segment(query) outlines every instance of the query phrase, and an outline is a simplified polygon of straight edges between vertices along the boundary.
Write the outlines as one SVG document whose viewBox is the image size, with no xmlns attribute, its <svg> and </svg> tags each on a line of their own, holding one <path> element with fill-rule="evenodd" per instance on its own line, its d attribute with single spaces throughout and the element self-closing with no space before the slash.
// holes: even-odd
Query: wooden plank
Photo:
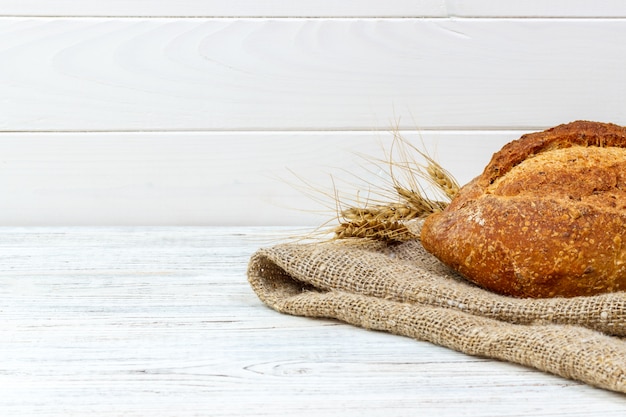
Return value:
<svg viewBox="0 0 626 417">
<path fill-rule="evenodd" d="M 446 6 L 450 16 L 465 17 L 539 17 L 562 18 L 620 18 L 626 16 L 626 4 L 619 0 L 602 0 L 590 2 L 585 0 L 528 0 L 524 1 L 508 0 L 493 1 L 489 0 L 474 0 L 470 1 L 458 0 L 447 0 Z"/>
<path fill-rule="evenodd" d="M 343 132 L 305 132 L 155 133 L 7 133 L 0 135 L 0 196 L 0 225 L 252 225 L 321 224 L 335 215 L 331 174 L 335 177 L 336 186 L 353 199 L 361 189 L 361 198 L 367 198 L 368 183 L 390 188 L 381 169 L 357 154 L 383 159 L 392 142 L 391 133 Z M 404 136 L 418 147 L 430 152 L 463 183 L 478 175 L 493 153 L 505 143 L 520 136 L 518 131 L 488 132 L 426 132 L 403 132 Z"/>
<path fill-rule="evenodd" d="M 0 131 L 278 130 L 356 130 L 387 129 L 391 120 L 399 120 L 402 129 L 530 129 L 582 118 L 626 124 L 622 104 L 626 86 L 622 81 L 623 56 L 617 53 L 626 41 L 626 20 L 542 19 L 47 19 L 7 18 L 0 20 L 0 75 Z"/>
<path fill-rule="evenodd" d="M 527 417 L 622 417 L 625 409 L 623 396 L 514 365 L 469 356 L 406 338 L 355 328 L 332 321 L 307 319 L 278 314 L 263 306 L 246 283 L 245 272 L 248 258 L 259 246 L 278 241 L 293 232 L 289 228 L 1 228 L 0 233 L 0 275 L 0 383 L 4 392 L 0 399 L 0 414 L 10 416 L 193 416 L 278 415 L 407 416 L 419 411 L 420 415 Z"/>
<path fill-rule="evenodd" d="M 231 0 L 227 2 L 218 0 L 173 0 L 156 2 L 149 0 L 110 0 L 106 2 L 95 0 L 68 0 L 51 2 L 44 0 L 3 0 L 0 4 L 0 16 L 81 17 L 530 17 L 549 17 L 553 18 L 566 17 L 586 18 L 605 17 L 626 17 L 626 7 L 621 0 L 599 0 L 592 2 L 584 0 L 527 0 L 522 2 L 514 0 L 500 0 L 496 2 L 488 0 L 390 0 L 383 2 L 372 0 L 343 0 L 339 2 L 330 0 L 301 0 L 297 2 L 286 0 Z"/>
<path fill-rule="evenodd" d="M 151 0 L 109 0 L 105 2 L 97 0 L 68 0 L 51 2 L 43 0 L 3 0 L 0 5 L 0 15 L 9 16 L 88 16 L 149 17 L 319 17 L 415 17 L 422 16 L 439 17 L 446 16 L 446 0 L 390 0 L 383 2 L 372 0 L 300 0 L 296 2 L 288 0 L 231 0 L 227 1 L 217 0 L 172 0 L 155 2 Z"/>
</svg>

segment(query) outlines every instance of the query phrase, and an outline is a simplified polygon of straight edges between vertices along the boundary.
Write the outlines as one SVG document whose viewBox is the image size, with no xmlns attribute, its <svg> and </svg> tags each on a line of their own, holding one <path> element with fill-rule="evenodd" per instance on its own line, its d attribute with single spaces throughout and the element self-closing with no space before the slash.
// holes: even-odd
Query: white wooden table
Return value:
<svg viewBox="0 0 626 417">
<path fill-rule="evenodd" d="M 0 416 L 169 416 L 286 415 L 309 416 L 329 415 L 380 416 L 626 416 L 626 397 L 521 367 L 469 356 L 426 343 L 352 327 L 334 321 L 285 316 L 266 308 L 249 289 L 245 273 L 249 256 L 260 246 L 272 244 L 291 231 L 283 228 L 6 228 L 0 229 Z"/>
</svg>

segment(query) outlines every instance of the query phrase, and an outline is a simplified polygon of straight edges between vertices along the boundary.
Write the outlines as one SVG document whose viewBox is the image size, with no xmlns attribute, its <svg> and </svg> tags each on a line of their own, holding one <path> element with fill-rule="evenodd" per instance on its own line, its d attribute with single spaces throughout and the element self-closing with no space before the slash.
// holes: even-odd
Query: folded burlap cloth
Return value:
<svg viewBox="0 0 626 417">
<path fill-rule="evenodd" d="M 397 244 L 361 240 L 336 240 L 315 243 L 288 243 L 260 249 L 251 257 L 248 268 L 249 282 L 260 299 L 270 307 L 282 313 L 312 317 L 334 318 L 353 325 L 392 333 L 430 342 L 472 355 L 513 362 L 610 390 L 626 393 L 626 298 L 626 292 L 573 298 L 535 299 L 517 299 L 494 294 L 466 282 L 424 250 L 418 240 Z"/>
</svg>

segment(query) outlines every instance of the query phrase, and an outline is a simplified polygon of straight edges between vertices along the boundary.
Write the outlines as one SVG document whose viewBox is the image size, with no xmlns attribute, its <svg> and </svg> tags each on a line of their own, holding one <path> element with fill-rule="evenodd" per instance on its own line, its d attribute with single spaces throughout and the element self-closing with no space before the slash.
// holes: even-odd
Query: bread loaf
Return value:
<svg viewBox="0 0 626 417">
<path fill-rule="evenodd" d="M 428 216 L 420 233 L 423 246 L 442 261 L 476 284 L 497 293 L 520 297 L 568 297 L 626 290 L 626 128 L 612 124 L 578 121 L 541 132 L 528 134 L 506 145 L 494 155 L 482 174 L 463 187 L 445 211 Z"/>
</svg>

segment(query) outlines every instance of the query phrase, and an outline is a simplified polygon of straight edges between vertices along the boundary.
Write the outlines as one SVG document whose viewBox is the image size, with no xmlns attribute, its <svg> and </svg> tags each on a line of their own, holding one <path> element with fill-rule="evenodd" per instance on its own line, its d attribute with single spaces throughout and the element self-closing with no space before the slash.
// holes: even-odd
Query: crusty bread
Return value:
<svg viewBox="0 0 626 417">
<path fill-rule="evenodd" d="M 421 242 L 427 250 L 474 283 L 497 293 L 520 297 L 568 297 L 626 290 L 626 128 L 611 124 L 578 121 L 541 132 L 525 135 L 503 147 L 492 159 L 482 174 L 463 187 L 457 196 L 443 212 L 431 215 L 426 219 L 421 232 Z"/>
</svg>

